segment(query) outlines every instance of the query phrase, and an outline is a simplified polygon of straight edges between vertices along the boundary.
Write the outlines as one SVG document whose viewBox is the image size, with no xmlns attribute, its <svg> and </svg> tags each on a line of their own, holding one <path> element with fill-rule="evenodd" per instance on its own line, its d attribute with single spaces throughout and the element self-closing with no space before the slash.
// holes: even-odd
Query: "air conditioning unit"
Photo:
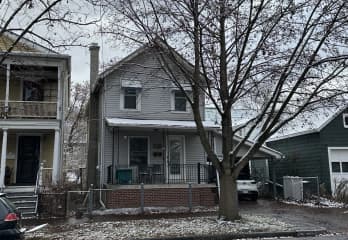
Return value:
<svg viewBox="0 0 348 240">
<path fill-rule="evenodd" d="M 283 179 L 283 185 L 284 195 L 284 199 L 288 199 L 292 200 L 303 201 L 303 178 L 296 176 L 284 176 Z"/>
</svg>

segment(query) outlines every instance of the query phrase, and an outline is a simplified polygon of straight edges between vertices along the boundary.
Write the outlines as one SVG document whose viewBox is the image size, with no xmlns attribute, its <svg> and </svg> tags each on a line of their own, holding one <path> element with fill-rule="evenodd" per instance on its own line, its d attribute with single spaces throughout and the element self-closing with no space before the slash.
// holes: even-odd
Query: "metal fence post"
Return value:
<svg viewBox="0 0 348 240">
<path fill-rule="evenodd" d="M 190 182 L 188 185 L 188 200 L 189 210 L 191 213 L 192 209 L 192 185 Z"/>
<path fill-rule="evenodd" d="M 198 162 L 197 165 L 197 174 L 198 184 L 202 183 L 201 182 L 201 177 L 200 179 L 201 171 L 201 163 Z"/>
<path fill-rule="evenodd" d="M 93 206 L 93 184 L 91 184 L 89 189 L 88 196 L 89 194 L 88 201 L 88 212 L 90 216 L 92 214 Z"/>
<path fill-rule="evenodd" d="M 140 194 L 140 205 L 141 205 L 140 207 L 142 215 L 144 212 L 144 183 L 141 183 Z"/>
</svg>

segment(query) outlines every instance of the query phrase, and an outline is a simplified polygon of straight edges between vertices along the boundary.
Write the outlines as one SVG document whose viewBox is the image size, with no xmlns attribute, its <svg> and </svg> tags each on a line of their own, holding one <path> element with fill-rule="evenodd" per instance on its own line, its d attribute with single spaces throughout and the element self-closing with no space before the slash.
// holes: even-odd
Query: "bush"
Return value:
<svg viewBox="0 0 348 240">
<path fill-rule="evenodd" d="M 337 187 L 335 193 L 335 199 L 340 202 L 347 203 L 348 203 L 348 180 L 343 180 Z"/>
</svg>

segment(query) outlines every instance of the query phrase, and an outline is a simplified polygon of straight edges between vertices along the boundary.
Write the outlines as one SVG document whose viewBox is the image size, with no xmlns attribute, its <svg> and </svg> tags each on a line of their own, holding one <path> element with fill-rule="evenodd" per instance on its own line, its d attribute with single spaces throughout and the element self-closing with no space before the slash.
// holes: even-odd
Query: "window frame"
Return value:
<svg viewBox="0 0 348 240">
<path fill-rule="evenodd" d="M 343 124 L 344 128 L 348 128 L 348 120 L 347 121 L 346 123 L 346 119 L 348 119 L 348 114 L 348 113 L 344 113 L 342 114 L 343 118 Z"/>
<path fill-rule="evenodd" d="M 130 149 L 131 151 L 130 143 L 131 145 L 131 139 L 146 139 L 147 141 L 147 166 L 149 166 L 151 161 L 150 160 L 151 156 L 150 149 L 150 137 L 148 136 L 128 136 L 128 167 L 134 166 L 136 165 L 131 165 L 130 160 L 131 162 L 131 154 Z"/>
<path fill-rule="evenodd" d="M 120 109 L 124 111 L 141 111 L 141 90 L 140 88 L 128 87 L 123 87 L 121 88 L 120 101 Z M 135 97 L 136 99 L 136 108 L 125 108 L 126 98 L 126 90 L 131 88 L 131 89 L 135 89 L 136 93 Z"/>
<path fill-rule="evenodd" d="M 175 90 L 172 90 L 171 95 L 171 112 L 176 113 L 189 113 L 190 111 L 190 106 L 188 101 L 185 96 L 183 96 L 186 102 L 186 107 L 185 105 L 186 110 L 185 111 L 177 110 L 175 109 L 176 103 L 175 105 L 176 101 L 176 94 L 177 92 L 182 93 L 181 90 L 177 89 L 173 89 Z M 185 90 L 186 94 L 190 94 L 190 92 Z"/>
</svg>

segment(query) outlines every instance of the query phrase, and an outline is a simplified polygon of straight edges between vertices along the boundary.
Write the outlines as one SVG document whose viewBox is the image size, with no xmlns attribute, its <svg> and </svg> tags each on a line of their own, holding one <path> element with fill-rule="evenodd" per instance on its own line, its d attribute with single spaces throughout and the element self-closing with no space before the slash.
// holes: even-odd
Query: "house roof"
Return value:
<svg viewBox="0 0 348 240">
<path fill-rule="evenodd" d="M 42 45 L 28 39 L 24 37 L 22 37 L 19 41 L 13 48 L 11 52 L 30 53 L 37 53 L 56 54 L 60 54 Z M 0 37 L 0 52 L 7 52 L 8 50 L 13 44 L 17 39 L 19 36 L 18 34 L 11 32 L 4 32 Z"/>
<path fill-rule="evenodd" d="M 328 108 L 320 110 L 314 113 L 308 113 L 304 114 L 291 122 L 277 133 L 270 139 L 267 141 L 269 142 L 300 136 L 308 134 L 317 133 L 323 130 L 327 125 L 348 108 L 348 104 L 340 108 L 332 109 Z"/>
<path fill-rule="evenodd" d="M 104 80 L 105 76 L 106 77 L 113 72 L 118 69 L 126 63 L 132 60 L 143 53 L 150 49 L 151 48 L 155 47 L 150 44 L 144 44 L 141 46 L 136 50 L 121 60 L 112 65 L 103 71 L 98 75 L 98 78 L 96 83 L 93 87 L 92 91 L 93 93 Z M 171 52 L 178 61 L 182 66 L 182 67 L 188 71 L 192 71 L 194 70 L 194 66 L 174 49 L 170 48 Z M 156 43 L 156 47 L 158 47 L 162 49 L 168 49 L 169 47 L 159 38 L 158 38 L 154 40 Z M 204 78 L 203 74 L 201 77 Z"/>
<path fill-rule="evenodd" d="M 259 149 L 260 152 L 264 153 L 273 157 L 276 159 L 280 159 L 284 158 L 284 155 L 280 152 L 264 145 L 262 145 Z M 255 143 L 251 140 L 246 140 L 245 143 L 246 146 L 250 147 Z M 237 135 L 234 135 L 234 140 L 239 141 L 243 140 L 241 139 L 243 138 Z"/>
<path fill-rule="evenodd" d="M 195 130 L 196 129 L 196 125 L 194 121 L 187 121 L 165 120 L 152 120 L 136 119 L 114 118 L 106 118 L 106 123 L 107 121 L 108 126 L 115 127 L 128 127 L 147 128 L 170 129 L 191 129 Z M 203 121 L 203 126 L 204 126 L 206 130 L 211 130 L 218 129 L 221 127 L 220 126 L 210 121 Z"/>
</svg>

